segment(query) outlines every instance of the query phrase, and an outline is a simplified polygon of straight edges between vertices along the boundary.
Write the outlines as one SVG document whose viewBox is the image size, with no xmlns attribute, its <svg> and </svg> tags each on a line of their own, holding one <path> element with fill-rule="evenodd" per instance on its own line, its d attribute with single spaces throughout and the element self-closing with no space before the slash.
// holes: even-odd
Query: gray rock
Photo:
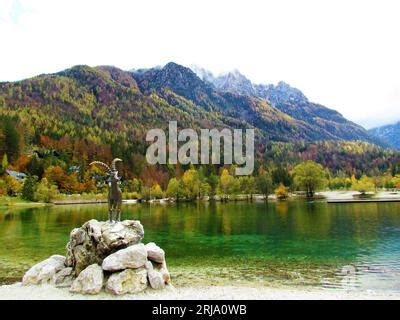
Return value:
<svg viewBox="0 0 400 320">
<path fill-rule="evenodd" d="M 73 229 L 70 235 L 70 240 L 67 245 L 66 266 L 73 268 L 76 274 L 78 274 L 89 265 L 94 264 L 101 264 L 105 257 L 120 249 L 140 242 L 144 235 L 143 227 L 139 221 L 127 220 L 118 223 L 102 222 L 93 219 L 86 222 L 82 227 Z"/>
<path fill-rule="evenodd" d="M 66 265 L 74 268 L 77 275 L 88 266 L 92 264 L 101 264 L 102 260 L 102 256 L 97 252 L 95 247 L 92 241 L 89 240 L 83 244 L 72 247 L 67 247 L 67 261 Z"/>
<path fill-rule="evenodd" d="M 170 284 L 171 282 L 171 277 L 169 272 L 167 268 L 166 262 L 164 259 L 163 263 L 159 264 L 155 264 L 155 266 L 154 270 L 160 272 L 164 280 L 165 284 Z"/>
<path fill-rule="evenodd" d="M 148 272 L 148 278 L 150 285 L 153 289 L 163 289 L 165 286 L 165 282 L 163 276 L 160 272 L 153 270 Z"/>
<path fill-rule="evenodd" d="M 147 275 L 151 288 L 156 289 L 162 289 L 165 287 L 165 283 L 163 277 L 163 275 L 159 272 L 154 270 L 152 263 L 149 260 L 147 263 L 146 261 L 145 267 L 147 271 Z"/>
<path fill-rule="evenodd" d="M 115 273 L 110 276 L 106 284 L 106 290 L 111 293 L 119 295 L 130 293 L 137 293 L 142 291 L 147 288 L 147 270 L 143 268 L 137 269 L 127 269 L 121 272 Z"/>
<path fill-rule="evenodd" d="M 72 267 L 66 267 L 55 274 L 52 279 L 52 282 L 56 287 L 61 288 L 70 287 L 75 277 L 74 271 L 73 271 Z"/>
<path fill-rule="evenodd" d="M 162 249 L 153 242 L 149 242 L 151 243 L 146 244 L 147 255 L 148 259 L 158 263 L 163 263 L 163 262 L 165 259 L 165 253 L 163 249 Z"/>
<path fill-rule="evenodd" d="M 36 284 L 46 283 L 50 282 L 55 274 L 66 266 L 64 265 L 65 257 L 58 255 L 54 255 L 49 258 L 35 265 L 28 270 L 23 277 L 22 281 L 23 285 Z"/>
<path fill-rule="evenodd" d="M 101 240 L 102 236 L 102 225 L 104 224 L 94 219 L 92 219 L 88 221 L 83 225 L 84 230 L 85 229 L 86 229 L 88 236 L 98 243 Z"/>
<path fill-rule="evenodd" d="M 103 223 L 101 231 L 102 233 L 102 240 L 108 249 L 107 253 L 116 249 L 124 248 L 130 245 L 139 243 L 143 239 L 144 235 L 144 231 L 143 227 L 139 221 L 133 220 L 126 220 L 121 222 L 115 223 L 111 223 L 107 222 Z"/>
<path fill-rule="evenodd" d="M 100 292 L 103 286 L 104 278 L 103 270 L 100 266 L 96 264 L 92 264 L 83 270 L 73 282 L 70 291 L 75 293 L 90 294 L 96 294 Z"/>
<path fill-rule="evenodd" d="M 102 266 L 103 270 L 110 271 L 116 271 L 125 269 L 130 268 L 139 268 L 144 266 L 147 260 L 147 252 L 145 246 L 141 243 L 139 244 L 133 245 L 126 248 L 118 251 L 110 255 L 103 260 Z"/>
</svg>

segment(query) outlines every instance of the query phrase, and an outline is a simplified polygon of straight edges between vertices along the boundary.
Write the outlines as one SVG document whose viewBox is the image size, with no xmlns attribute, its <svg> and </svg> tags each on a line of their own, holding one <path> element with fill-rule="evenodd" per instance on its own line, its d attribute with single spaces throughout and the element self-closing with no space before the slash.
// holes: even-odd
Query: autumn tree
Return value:
<svg viewBox="0 0 400 320">
<path fill-rule="evenodd" d="M 268 195 L 271 193 L 273 189 L 272 188 L 273 184 L 272 179 L 269 173 L 265 170 L 260 170 L 259 174 L 256 179 L 257 189 L 258 187 L 259 192 L 264 195 L 265 199 L 268 199 Z"/>
<path fill-rule="evenodd" d="M 62 168 L 58 166 L 50 166 L 45 170 L 44 175 L 44 176 L 48 181 L 49 183 L 54 184 L 55 184 L 62 193 L 68 193 L 71 189 L 71 184 L 74 183 L 73 179 L 70 179 L 66 174 Z"/>
<path fill-rule="evenodd" d="M 158 183 L 157 183 L 153 185 L 151 189 L 151 198 L 160 199 L 164 197 L 163 191 L 161 187 Z"/>
<path fill-rule="evenodd" d="M 1 180 L 0 189 L 1 189 L 0 193 L 1 195 L 5 195 L 14 196 L 21 191 L 22 186 L 20 182 L 15 178 L 12 176 L 8 175 L 4 175 Z"/>
<path fill-rule="evenodd" d="M 286 187 L 281 183 L 275 190 L 274 192 L 277 198 L 277 199 L 282 200 L 288 198 L 289 194 L 288 193 L 288 188 Z"/>
<path fill-rule="evenodd" d="M 8 188 L 6 182 L 2 179 L 0 179 L 0 196 L 6 196 L 8 193 Z"/>
<path fill-rule="evenodd" d="M 143 182 L 139 179 L 135 178 L 130 181 L 131 189 L 130 191 L 139 193 L 141 192 L 143 187 Z"/>
<path fill-rule="evenodd" d="M 352 186 L 352 190 L 354 190 L 360 192 L 361 195 L 365 195 L 367 192 L 371 192 L 375 191 L 375 186 L 373 181 L 371 178 L 364 175 L 365 176 L 362 176 L 360 180 L 356 180 L 353 184 Z"/>
<path fill-rule="evenodd" d="M 200 188 L 200 196 L 202 197 L 209 196 L 211 192 L 211 188 L 210 184 L 206 182 L 202 182 Z"/>
<path fill-rule="evenodd" d="M 200 194 L 200 190 L 201 182 L 198 171 L 193 168 L 189 169 L 189 170 L 185 171 L 183 176 L 182 177 L 182 181 L 186 196 L 190 199 L 196 199 Z"/>
<path fill-rule="evenodd" d="M 256 181 L 254 177 L 250 176 L 242 176 L 244 177 L 240 177 L 239 180 L 240 191 L 244 193 L 246 196 L 250 196 L 250 200 L 251 199 L 253 198 L 253 194 L 256 193 Z"/>
<path fill-rule="evenodd" d="M 296 187 L 306 192 L 307 197 L 312 198 L 316 190 L 324 188 L 326 186 L 327 182 L 323 168 L 320 164 L 315 163 L 314 161 L 309 160 L 305 162 L 297 165 L 294 169 L 294 182 Z"/>
<path fill-rule="evenodd" d="M 180 181 L 176 178 L 171 178 L 168 184 L 167 191 L 166 191 L 168 196 L 173 198 L 177 201 L 178 201 L 184 196 L 183 187 Z"/>
<path fill-rule="evenodd" d="M 37 186 L 37 189 L 35 193 L 35 200 L 42 202 L 49 203 L 54 200 L 59 196 L 59 191 L 56 185 L 52 184 L 45 178 L 43 178 Z"/>
<path fill-rule="evenodd" d="M 235 182 L 235 178 L 228 173 L 230 172 L 226 169 L 223 169 L 220 176 L 219 187 L 219 191 L 223 198 L 227 200 L 228 196 L 234 192 Z"/>
</svg>

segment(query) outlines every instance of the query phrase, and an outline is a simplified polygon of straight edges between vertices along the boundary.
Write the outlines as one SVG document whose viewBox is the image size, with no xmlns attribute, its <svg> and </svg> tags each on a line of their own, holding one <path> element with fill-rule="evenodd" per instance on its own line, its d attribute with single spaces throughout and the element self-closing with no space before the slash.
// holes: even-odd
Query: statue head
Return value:
<svg viewBox="0 0 400 320">
<path fill-rule="evenodd" d="M 115 158 L 112 162 L 110 167 L 106 164 L 102 162 L 98 161 L 94 161 L 90 163 L 90 165 L 94 165 L 95 164 L 99 165 L 107 170 L 109 174 L 108 180 L 107 180 L 109 183 L 114 182 L 118 182 L 122 179 L 119 177 L 118 176 L 118 171 L 116 167 L 116 163 L 118 162 L 122 162 L 122 160 L 118 158 Z"/>
</svg>

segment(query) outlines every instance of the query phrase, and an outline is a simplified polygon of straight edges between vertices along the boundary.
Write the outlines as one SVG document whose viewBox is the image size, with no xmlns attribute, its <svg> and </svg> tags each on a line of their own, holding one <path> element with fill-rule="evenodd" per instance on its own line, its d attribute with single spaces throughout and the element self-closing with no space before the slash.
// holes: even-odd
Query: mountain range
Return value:
<svg viewBox="0 0 400 320">
<path fill-rule="evenodd" d="M 202 80 L 211 84 L 220 91 L 260 98 L 265 100 L 272 106 L 281 112 L 296 120 L 299 126 L 306 125 L 309 133 L 314 140 L 361 140 L 371 142 L 382 145 L 385 144 L 374 136 L 368 136 L 368 133 L 358 125 L 345 119 L 339 112 L 316 103 L 310 102 L 304 94 L 299 90 L 282 81 L 276 85 L 266 84 L 254 84 L 237 70 L 216 77 L 210 72 L 204 69 L 194 66 L 192 68 Z"/>
<path fill-rule="evenodd" d="M 375 128 L 369 130 L 369 133 L 373 136 L 377 137 L 386 143 L 391 147 L 395 149 L 400 149 L 400 122 L 395 123 L 397 124 L 392 124 L 379 127 Z"/>
<path fill-rule="evenodd" d="M 91 67 L 80 65 L 52 74 L 45 74 L 21 81 L 0 83 L 0 104 L 1 116 L 17 117 L 22 122 L 26 132 L 28 143 L 35 144 L 43 135 L 53 139 L 85 139 L 94 145 L 111 145 L 113 155 L 128 152 L 144 154 L 146 130 L 157 127 L 166 128 L 169 120 L 178 120 L 178 127 L 205 128 L 256 128 L 256 145 L 262 150 L 269 141 L 296 142 L 308 142 L 330 140 L 342 141 L 346 140 L 363 141 L 383 146 L 388 145 L 360 126 L 346 119 L 336 111 L 309 101 L 301 91 L 283 82 L 273 85 L 256 85 L 237 71 L 216 77 L 206 70 L 194 70 L 175 63 L 171 62 L 162 67 L 126 71 L 110 66 Z"/>
</svg>

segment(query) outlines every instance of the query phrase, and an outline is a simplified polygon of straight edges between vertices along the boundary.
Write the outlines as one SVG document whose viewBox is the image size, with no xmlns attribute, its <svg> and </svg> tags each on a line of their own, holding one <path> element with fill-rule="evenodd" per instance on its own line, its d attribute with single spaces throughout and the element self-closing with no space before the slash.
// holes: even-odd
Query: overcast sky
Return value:
<svg viewBox="0 0 400 320">
<path fill-rule="evenodd" d="M 44 73 L 56 72 L 76 64 L 87 64 L 91 66 L 109 64 L 125 69 L 156 66 L 172 61 L 188 66 L 193 64 L 200 65 L 218 74 L 233 69 L 238 69 L 255 83 L 275 83 L 282 80 L 302 90 L 311 100 L 340 111 L 346 117 L 367 127 L 400 121 L 400 0 L 360 1 L 303 1 L 200 0 L 182 1 L 148 0 L 144 1 L 22 0 L 0 0 L 0 81 L 13 81 Z"/>
</svg>

